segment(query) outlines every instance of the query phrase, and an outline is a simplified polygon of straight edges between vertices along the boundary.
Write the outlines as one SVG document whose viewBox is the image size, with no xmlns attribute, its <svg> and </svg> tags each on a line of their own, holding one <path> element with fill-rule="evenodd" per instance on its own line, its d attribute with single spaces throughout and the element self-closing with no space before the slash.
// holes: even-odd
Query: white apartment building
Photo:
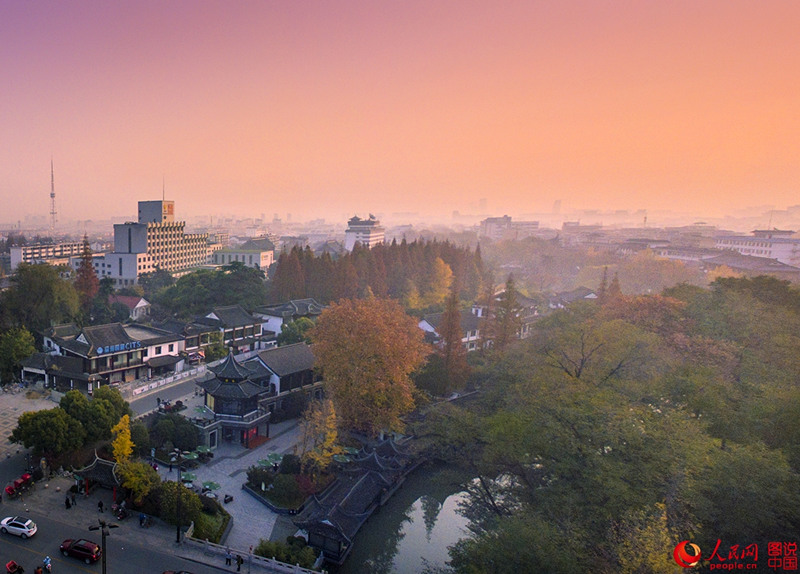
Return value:
<svg viewBox="0 0 800 574">
<path fill-rule="evenodd" d="M 382 227 L 374 215 L 370 214 L 368 219 L 362 219 L 357 216 L 355 216 L 348 221 L 348 227 L 345 233 L 345 250 L 351 252 L 357 242 L 363 246 L 369 248 L 384 242 L 385 236 L 385 228 Z"/>
<path fill-rule="evenodd" d="M 211 263 L 218 265 L 224 265 L 236 262 L 240 262 L 247 266 L 266 271 L 273 262 L 275 246 L 270 239 L 264 237 L 256 239 L 252 239 L 237 247 L 229 247 L 218 250 L 213 253 Z"/>
<path fill-rule="evenodd" d="M 501 217 L 490 217 L 480 222 L 480 236 L 489 238 L 495 241 L 521 239 L 535 235 L 539 228 L 539 221 L 513 221 L 510 216 L 505 215 Z"/>
<path fill-rule="evenodd" d="M 743 255 L 774 259 L 783 264 L 800 267 L 800 239 L 794 238 L 794 231 L 772 229 L 774 230 L 754 230 L 751 236 L 721 236 L 716 239 L 715 248 L 720 249 L 726 249 L 735 251 Z"/>
<path fill-rule="evenodd" d="M 20 246 L 11 246 L 10 251 L 11 272 L 15 272 L 20 263 L 36 264 L 45 263 L 52 265 L 69 264 L 71 257 L 80 256 L 83 251 L 83 242 L 67 242 L 56 244 L 39 244 Z"/>
<path fill-rule="evenodd" d="M 172 272 L 177 272 L 205 264 L 208 260 L 211 252 L 207 234 L 188 234 L 184 232 L 185 222 L 174 220 L 174 201 L 139 201 L 139 221 L 114 225 L 114 251 L 92 259 L 99 278 L 110 277 L 117 288 L 137 284 L 140 274 L 153 272 L 160 269 Z M 75 257 L 70 261 L 74 269 L 80 265 L 80 257 Z"/>
</svg>

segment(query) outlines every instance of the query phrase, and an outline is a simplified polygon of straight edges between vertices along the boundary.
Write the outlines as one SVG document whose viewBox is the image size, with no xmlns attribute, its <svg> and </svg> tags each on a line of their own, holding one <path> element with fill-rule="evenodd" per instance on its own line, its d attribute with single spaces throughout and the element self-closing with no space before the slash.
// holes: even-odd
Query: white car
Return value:
<svg viewBox="0 0 800 574">
<path fill-rule="evenodd" d="M 7 517 L 0 521 L 0 531 L 4 534 L 9 533 L 19 536 L 24 539 L 33 536 L 37 531 L 37 526 L 31 519 L 19 516 L 17 517 Z"/>
</svg>

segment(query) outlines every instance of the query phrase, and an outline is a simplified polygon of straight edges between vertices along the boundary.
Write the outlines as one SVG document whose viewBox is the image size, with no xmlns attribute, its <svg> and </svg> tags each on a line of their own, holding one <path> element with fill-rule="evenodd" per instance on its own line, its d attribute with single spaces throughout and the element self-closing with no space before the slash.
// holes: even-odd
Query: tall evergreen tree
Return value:
<svg viewBox="0 0 800 574">
<path fill-rule="evenodd" d="M 466 358 L 466 350 L 462 340 L 464 330 L 461 324 L 461 311 L 459 303 L 459 281 L 453 281 L 446 303 L 445 311 L 442 317 L 440 334 L 443 339 L 439 350 L 444 366 L 444 380 L 441 388 L 437 389 L 441 395 L 445 395 L 451 391 L 462 388 L 466 382 L 469 370 Z"/>
<path fill-rule="evenodd" d="M 93 266 L 93 261 L 91 248 L 89 244 L 88 237 L 84 234 L 81 262 L 76 272 L 76 276 L 74 285 L 79 296 L 81 309 L 84 314 L 88 313 L 92 303 L 99 290 L 99 280 Z"/>
<path fill-rule="evenodd" d="M 514 283 L 513 275 L 511 273 L 506 282 L 504 290 L 499 299 L 495 314 L 494 325 L 494 338 L 493 345 L 496 350 L 503 352 L 511 342 L 515 339 L 520 328 L 520 321 L 518 315 L 518 304 L 516 296 L 516 289 Z"/>
</svg>

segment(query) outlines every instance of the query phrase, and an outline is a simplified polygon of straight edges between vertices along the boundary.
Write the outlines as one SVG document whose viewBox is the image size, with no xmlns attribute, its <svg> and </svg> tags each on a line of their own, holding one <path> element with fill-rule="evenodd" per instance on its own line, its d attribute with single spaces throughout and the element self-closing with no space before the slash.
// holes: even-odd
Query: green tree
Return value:
<svg viewBox="0 0 800 574">
<path fill-rule="evenodd" d="M 32 448 L 35 456 L 44 456 L 51 459 L 78 449 L 83 446 L 86 435 L 86 432 L 78 421 L 69 416 L 65 410 L 57 407 L 49 410 L 26 412 L 21 415 L 15 428 L 10 437 L 11 442 L 22 444 L 27 448 Z"/>
<path fill-rule="evenodd" d="M 279 346 L 302 342 L 310 343 L 310 339 L 308 333 L 314 326 L 314 322 L 306 317 L 301 317 L 296 320 L 290 321 L 282 326 L 281 332 L 276 339 Z"/>
<path fill-rule="evenodd" d="M 149 431 L 146 425 L 140 421 L 135 421 L 130 425 L 131 435 L 131 440 L 133 441 L 135 450 L 140 456 L 149 455 L 151 446 L 150 441 Z"/>
<path fill-rule="evenodd" d="M 209 339 L 210 343 L 204 349 L 206 362 L 209 363 L 224 358 L 228 353 L 228 349 L 224 346 L 223 341 L 222 333 L 217 331 L 209 334 Z"/>
<path fill-rule="evenodd" d="M 119 419 L 112 403 L 104 398 L 95 397 L 91 400 L 78 390 L 70 390 L 62 397 L 59 406 L 72 418 L 79 422 L 85 431 L 85 441 L 93 442 L 110 438 L 111 434 L 111 429 Z"/>
<path fill-rule="evenodd" d="M 57 268 L 49 265 L 31 265 L 23 263 L 18 266 L 16 274 L 12 279 L 12 286 L 0 295 L 0 312 L 6 325 L 10 327 L 25 327 L 32 332 L 42 332 L 50 326 L 71 321 L 79 314 L 79 300 L 77 292 L 70 282 L 61 278 Z"/>
<path fill-rule="evenodd" d="M 11 381 L 19 372 L 21 366 L 20 362 L 31 355 L 36 352 L 34 339 L 31 333 L 24 327 L 12 328 L 4 333 L 0 333 L 0 381 L 7 383 Z"/>
<path fill-rule="evenodd" d="M 463 388 L 469 375 L 469 367 L 467 363 L 466 350 L 463 342 L 464 330 L 461 324 L 461 311 L 458 298 L 459 288 L 457 283 L 453 283 L 446 304 L 445 312 L 442 317 L 440 334 L 442 339 L 440 346 L 436 352 L 441 355 L 443 363 L 445 376 L 440 387 L 434 390 L 441 396 L 454 390 Z"/>
<path fill-rule="evenodd" d="M 511 342 L 517 337 L 521 324 L 518 313 L 519 308 L 516 296 L 516 289 L 514 280 L 512 275 L 508 276 L 504 289 L 495 308 L 494 324 L 492 329 L 493 339 L 493 348 L 500 352 L 504 352 Z"/>
<path fill-rule="evenodd" d="M 156 495 L 159 502 L 158 506 L 161 518 L 165 521 L 171 524 L 178 524 L 178 510 L 180 507 L 180 525 L 187 526 L 192 522 L 197 523 L 199 517 L 202 510 L 202 504 L 199 496 L 178 482 L 168 481 L 164 481 L 158 486 Z"/>
<path fill-rule="evenodd" d="M 396 301 L 372 298 L 360 300 L 342 300 L 323 311 L 311 333 L 317 365 L 321 371 L 343 427 L 374 435 L 383 430 L 400 430 L 402 425 L 401 417 L 414 407 L 414 386 L 410 376 L 423 362 L 429 350 L 415 321 L 404 312 Z"/>
<path fill-rule="evenodd" d="M 113 421 L 112 425 L 117 423 L 120 418 L 126 415 L 131 415 L 132 413 L 127 402 L 123 398 L 119 390 L 110 386 L 104 385 L 99 388 L 94 390 L 92 395 L 94 400 L 102 399 L 103 400 L 107 400 L 113 407 L 115 419 Z"/>
</svg>

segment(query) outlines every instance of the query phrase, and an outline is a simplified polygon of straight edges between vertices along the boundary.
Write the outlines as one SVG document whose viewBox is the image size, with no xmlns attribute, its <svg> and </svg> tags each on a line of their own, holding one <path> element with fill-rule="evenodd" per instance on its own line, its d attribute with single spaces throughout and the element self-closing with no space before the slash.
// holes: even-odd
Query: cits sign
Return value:
<svg viewBox="0 0 800 574">
<path fill-rule="evenodd" d="M 97 347 L 96 351 L 98 355 L 111 353 L 118 352 L 128 351 L 136 349 L 141 348 L 141 341 L 132 341 L 115 345 L 111 345 L 103 347 Z"/>
<path fill-rule="evenodd" d="M 701 558 L 701 552 L 699 546 L 686 540 L 679 543 L 675 548 L 673 552 L 673 556 L 676 563 L 683 568 L 690 568 L 698 564 Z M 688 546 L 692 552 L 691 554 L 687 551 Z"/>
</svg>

